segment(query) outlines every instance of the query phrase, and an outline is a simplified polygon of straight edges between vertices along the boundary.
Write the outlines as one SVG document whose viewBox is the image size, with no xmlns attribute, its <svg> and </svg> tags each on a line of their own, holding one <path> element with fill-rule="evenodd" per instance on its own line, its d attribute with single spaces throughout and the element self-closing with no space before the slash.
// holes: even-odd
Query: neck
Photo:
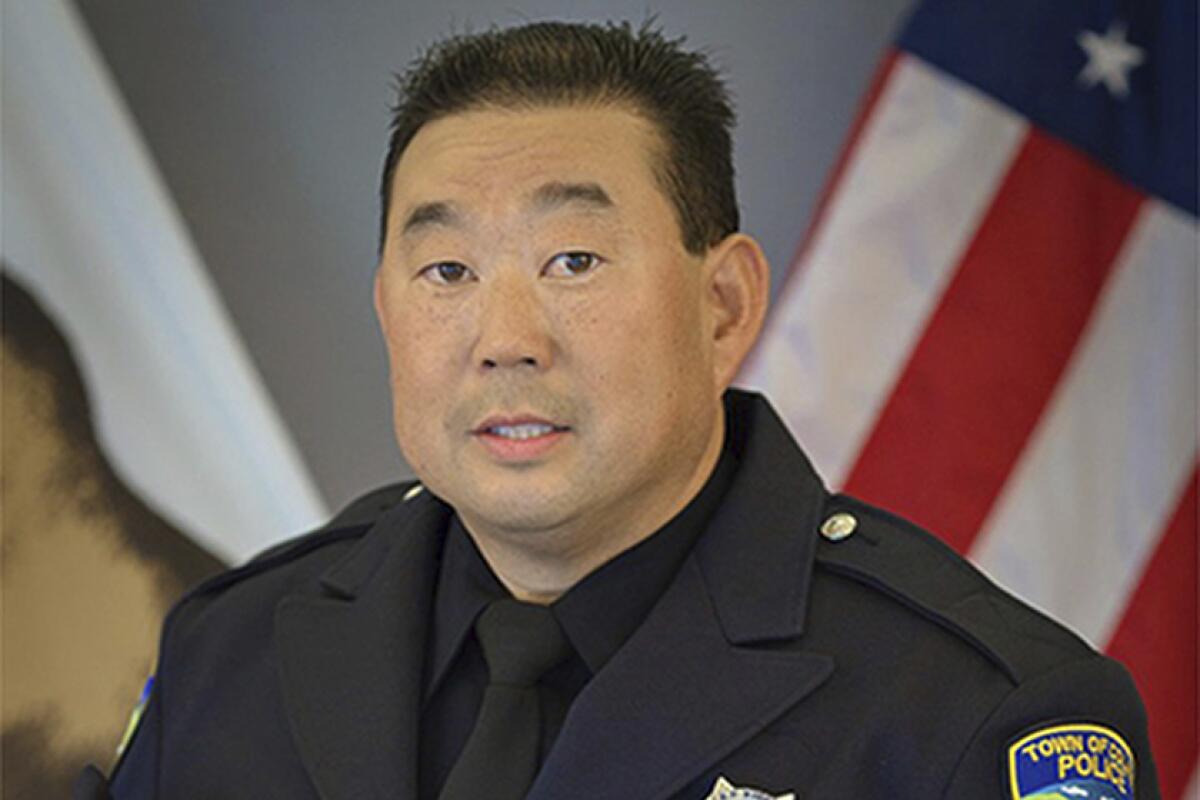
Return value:
<svg viewBox="0 0 1200 800">
<path fill-rule="evenodd" d="M 653 535 L 682 510 L 701 490 L 715 467 L 724 442 L 724 419 L 721 413 L 713 435 L 692 472 L 656 495 L 617 503 L 613 513 L 582 519 L 534 534 L 527 532 L 496 531 L 480 521 L 460 514 L 464 526 L 492 570 L 512 596 L 524 602 L 547 605 L 555 601 L 581 580 L 604 564 Z"/>
</svg>

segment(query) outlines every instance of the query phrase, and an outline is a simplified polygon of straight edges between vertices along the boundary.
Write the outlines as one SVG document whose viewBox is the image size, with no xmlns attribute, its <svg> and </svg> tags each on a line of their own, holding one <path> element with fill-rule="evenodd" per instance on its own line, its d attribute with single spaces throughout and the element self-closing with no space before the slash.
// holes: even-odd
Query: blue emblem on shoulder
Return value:
<svg viewBox="0 0 1200 800">
<path fill-rule="evenodd" d="M 152 674 L 144 684 L 139 700 L 131 713 L 116 752 L 118 757 L 122 755 L 128 746 L 137 730 L 153 689 L 155 679 Z"/>
<path fill-rule="evenodd" d="M 1011 800 L 1131 800 L 1134 796 L 1135 761 L 1132 750 L 1119 734 L 1107 727 L 1089 723 L 1068 723 L 1042 727 L 1021 736 L 1009 746 L 1007 761 Z"/>
</svg>

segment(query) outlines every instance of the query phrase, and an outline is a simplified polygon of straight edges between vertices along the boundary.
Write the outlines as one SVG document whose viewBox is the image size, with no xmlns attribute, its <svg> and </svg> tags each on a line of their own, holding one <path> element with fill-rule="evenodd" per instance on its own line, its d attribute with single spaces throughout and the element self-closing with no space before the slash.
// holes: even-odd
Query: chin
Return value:
<svg viewBox="0 0 1200 800">
<path fill-rule="evenodd" d="M 472 509 L 473 515 L 493 529 L 508 531 L 516 534 L 531 533 L 559 528 L 570 520 L 573 515 L 565 506 L 564 498 L 532 498 L 527 497 L 519 500 L 510 499 L 487 499 Z"/>
<path fill-rule="evenodd" d="M 580 500 L 569 487 L 556 490 L 550 487 L 525 487 L 519 490 L 498 486 L 483 488 L 477 485 L 462 493 L 445 499 L 466 519 L 494 533 L 506 533 L 518 536 L 559 529 L 578 517 Z"/>
</svg>

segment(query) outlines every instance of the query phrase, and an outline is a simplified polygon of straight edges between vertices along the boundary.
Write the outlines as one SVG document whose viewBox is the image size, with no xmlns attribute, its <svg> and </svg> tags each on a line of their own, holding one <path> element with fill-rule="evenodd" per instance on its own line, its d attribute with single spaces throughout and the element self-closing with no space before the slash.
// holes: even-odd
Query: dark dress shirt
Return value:
<svg viewBox="0 0 1200 800">
<path fill-rule="evenodd" d="M 688 505 L 658 531 L 589 574 L 550 606 L 572 645 L 574 654 L 546 674 L 538 687 L 544 712 L 540 760 L 545 761 L 571 704 L 582 689 L 634 633 L 676 574 L 727 490 L 737 466 L 727 442 L 709 479 Z M 448 525 L 436 589 L 433 625 L 426 659 L 420 738 L 420 791 L 422 800 L 435 800 L 474 727 L 488 679 L 487 667 L 473 631 L 474 619 L 492 600 L 510 596 L 478 550 L 456 515 Z"/>
</svg>

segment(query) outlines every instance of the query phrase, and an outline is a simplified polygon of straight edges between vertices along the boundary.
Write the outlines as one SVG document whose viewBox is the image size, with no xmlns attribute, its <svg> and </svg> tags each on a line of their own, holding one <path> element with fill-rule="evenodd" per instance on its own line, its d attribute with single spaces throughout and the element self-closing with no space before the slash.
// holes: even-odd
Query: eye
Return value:
<svg viewBox="0 0 1200 800">
<path fill-rule="evenodd" d="M 419 272 L 420 276 L 436 284 L 445 285 L 453 285 L 466 282 L 474 278 L 472 271 L 464 265 L 457 262 L 445 261 L 428 265 Z"/>
<path fill-rule="evenodd" d="M 554 256 L 544 268 L 543 273 L 552 277 L 575 277 L 583 275 L 595 270 L 603 261 L 599 255 L 585 251 L 568 251 Z"/>
</svg>

